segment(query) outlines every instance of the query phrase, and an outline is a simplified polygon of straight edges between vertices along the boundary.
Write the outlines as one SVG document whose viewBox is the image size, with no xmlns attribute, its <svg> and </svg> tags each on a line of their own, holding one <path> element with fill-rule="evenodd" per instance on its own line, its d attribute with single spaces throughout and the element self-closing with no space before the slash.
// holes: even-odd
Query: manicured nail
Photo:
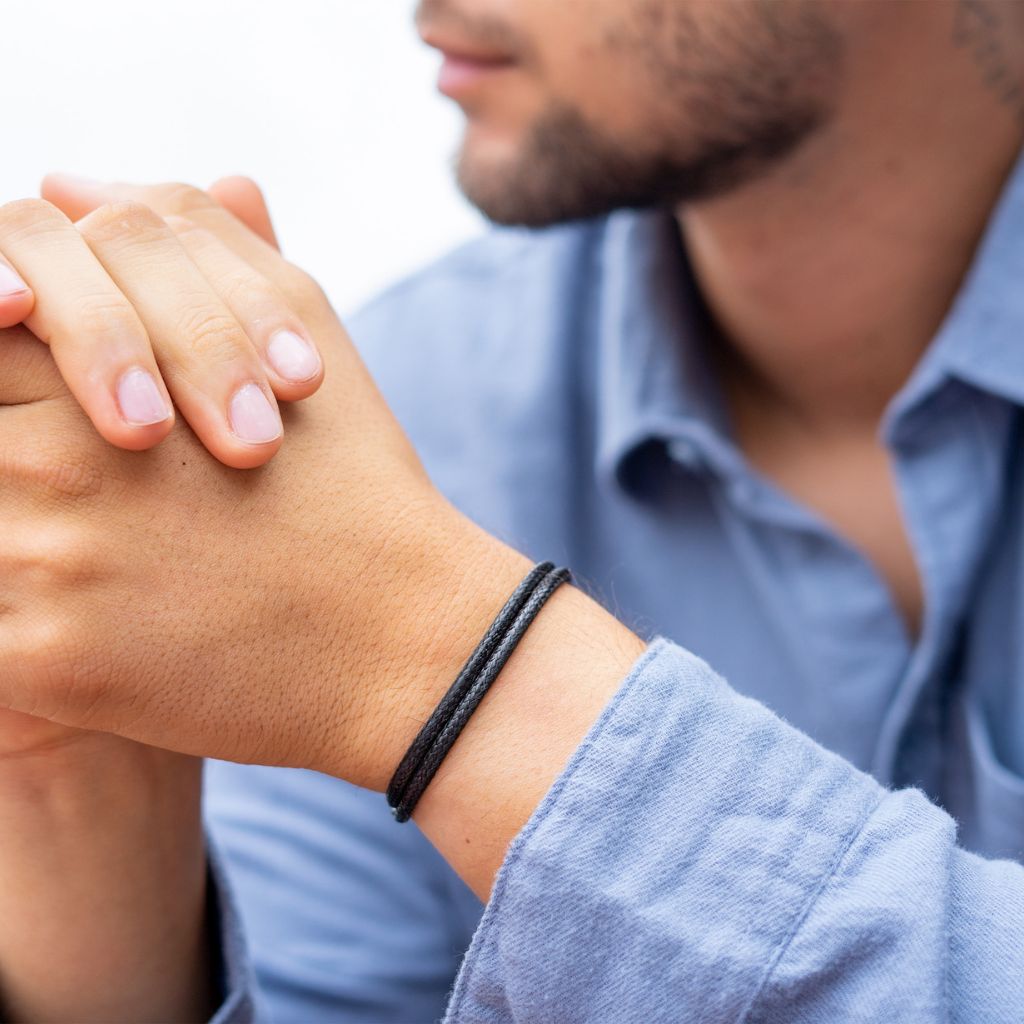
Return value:
<svg viewBox="0 0 1024 1024">
<path fill-rule="evenodd" d="M 251 383 L 242 386 L 231 398 L 229 416 L 233 432 L 240 440 L 250 443 L 267 443 L 280 437 L 283 431 L 280 417 L 263 392 L 257 384 Z"/>
<path fill-rule="evenodd" d="M 0 263 L 0 296 L 4 297 L 18 294 L 29 291 L 28 286 L 16 272 L 10 267 L 4 263 Z"/>
<path fill-rule="evenodd" d="M 318 355 L 309 343 L 299 335 L 289 330 L 280 330 L 271 337 L 267 349 L 269 360 L 275 369 L 282 378 L 294 383 L 300 383 L 310 379 L 319 371 L 320 363 Z"/>
<path fill-rule="evenodd" d="M 135 426 L 143 426 L 161 422 L 169 418 L 172 412 L 151 374 L 140 368 L 133 368 L 124 373 L 117 384 L 117 396 L 122 415 L 129 424 Z"/>
</svg>

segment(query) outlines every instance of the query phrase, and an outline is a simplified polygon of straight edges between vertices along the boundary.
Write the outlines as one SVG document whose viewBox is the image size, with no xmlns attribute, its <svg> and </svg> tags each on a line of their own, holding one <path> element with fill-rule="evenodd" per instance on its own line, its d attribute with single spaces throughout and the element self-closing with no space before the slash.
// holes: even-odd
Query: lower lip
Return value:
<svg viewBox="0 0 1024 1024">
<path fill-rule="evenodd" d="M 448 55 L 444 59 L 439 74 L 437 86 L 440 92 L 451 97 L 463 94 L 491 79 L 496 74 L 512 66 L 512 61 L 481 61 Z"/>
</svg>

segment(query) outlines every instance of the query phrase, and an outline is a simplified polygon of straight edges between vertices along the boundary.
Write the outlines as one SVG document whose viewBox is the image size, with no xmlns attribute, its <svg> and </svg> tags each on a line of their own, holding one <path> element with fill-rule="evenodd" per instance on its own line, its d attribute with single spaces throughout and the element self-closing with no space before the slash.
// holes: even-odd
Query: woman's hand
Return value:
<svg viewBox="0 0 1024 1024">
<path fill-rule="evenodd" d="M 163 190 L 165 217 L 145 202 L 143 190 L 115 189 L 51 175 L 44 183 L 43 198 L 23 200 L 0 207 L 0 327 L 23 323 L 50 347 L 65 382 L 102 436 L 119 447 L 136 450 L 153 447 L 172 431 L 175 405 L 207 449 L 228 467 L 249 468 L 265 464 L 280 447 L 283 430 L 277 402 L 307 398 L 320 386 L 324 367 L 311 332 L 279 287 L 219 236 L 188 230 L 193 226 L 172 212 L 187 213 L 190 188 L 170 185 Z M 249 243 L 273 251 L 273 230 L 257 190 L 244 180 L 230 179 L 220 185 L 222 193 L 249 210 L 258 234 L 245 228 Z"/>
</svg>

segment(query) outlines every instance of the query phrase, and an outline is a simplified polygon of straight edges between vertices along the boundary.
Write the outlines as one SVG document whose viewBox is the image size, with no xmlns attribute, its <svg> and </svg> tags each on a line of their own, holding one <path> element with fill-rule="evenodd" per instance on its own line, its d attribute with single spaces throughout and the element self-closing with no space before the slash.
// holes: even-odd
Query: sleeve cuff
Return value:
<svg viewBox="0 0 1024 1024">
<path fill-rule="evenodd" d="M 475 1022 L 618 1019 L 741 1020 L 833 870 L 885 793 L 881 786 L 776 717 L 763 706 L 736 693 L 700 659 L 665 640 L 657 640 L 643 654 L 508 852 L 455 987 L 446 1020 Z"/>
</svg>

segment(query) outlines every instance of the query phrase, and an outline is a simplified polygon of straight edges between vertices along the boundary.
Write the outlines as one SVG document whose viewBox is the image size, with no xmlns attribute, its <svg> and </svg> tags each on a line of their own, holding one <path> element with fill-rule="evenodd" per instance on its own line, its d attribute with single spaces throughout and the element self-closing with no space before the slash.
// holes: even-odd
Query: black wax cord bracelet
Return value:
<svg viewBox="0 0 1024 1024">
<path fill-rule="evenodd" d="M 476 649 L 464 665 L 456 679 L 410 746 L 391 779 L 386 794 L 389 805 L 394 808 L 400 805 L 408 783 L 458 705 L 536 587 L 554 567 L 553 562 L 539 562 L 520 584 L 498 614 Z"/>
<path fill-rule="evenodd" d="M 397 822 L 408 820 L 420 798 L 470 718 L 500 673 L 520 640 L 543 606 L 559 586 L 570 578 L 570 570 L 563 568 L 548 572 L 536 586 L 472 683 L 461 701 L 457 704 L 406 786 L 400 800 L 391 806 Z"/>
</svg>

